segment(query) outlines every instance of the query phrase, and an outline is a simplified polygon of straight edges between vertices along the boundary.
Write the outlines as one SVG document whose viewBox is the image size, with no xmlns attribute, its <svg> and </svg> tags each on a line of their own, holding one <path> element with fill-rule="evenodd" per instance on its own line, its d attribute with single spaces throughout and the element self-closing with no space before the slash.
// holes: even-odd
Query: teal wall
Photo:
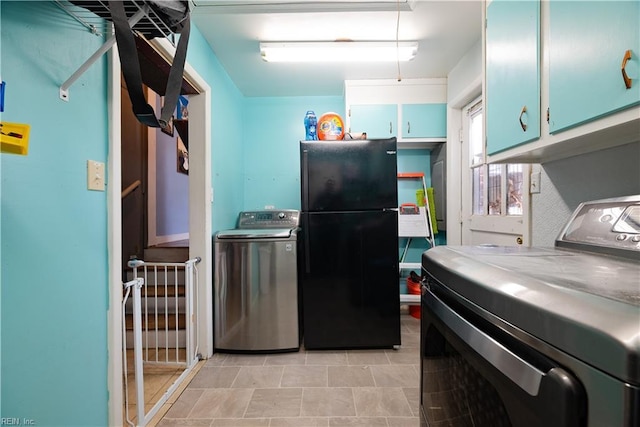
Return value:
<svg viewBox="0 0 640 427">
<path fill-rule="evenodd" d="M 90 159 L 106 163 L 108 150 L 108 107 L 106 57 L 102 57 L 70 88 L 70 102 L 59 100 L 59 86 L 103 43 L 51 2 L 1 2 L 0 6 L 1 24 L 1 78 L 8 83 L 2 121 L 31 124 L 30 148 L 27 156 L 0 154 L 1 185 L 0 244 L 0 358 L 1 362 L 0 417 L 31 419 L 41 426 L 104 426 L 108 424 L 107 310 L 109 294 L 107 193 L 86 190 L 86 162 Z M 192 29 L 187 61 L 211 87 L 211 156 L 213 193 L 212 230 L 233 228 L 239 211 L 270 206 L 299 208 L 299 166 L 298 141 L 304 137 L 303 115 L 310 108 L 319 115 L 332 110 L 344 117 L 344 99 L 339 97 L 244 98 L 221 65 L 196 27 Z M 407 156 L 412 171 L 417 162 L 428 168 L 428 153 Z"/>
<path fill-rule="evenodd" d="M 1 281 L 2 417 L 33 419 L 39 426 L 107 426 L 108 420 L 107 361 L 108 256 L 106 192 L 86 191 L 86 160 L 108 161 L 106 57 L 102 57 L 70 88 L 70 102 L 62 102 L 57 95 L 59 87 L 104 41 L 90 34 L 52 2 L 3 2 L 2 7 L 2 79 L 7 82 L 7 96 L 2 120 L 29 123 L 31 127 L 29 156 L 1 155 L 2 185 L 2 209 L 0 219 L 2 238 Z M 233 226 L 238 212 L 243 209 L 242 96 L 219 63 L 197 28 L 192 28 L 188 61 L 212 88 L 211 153 L 215 199 L 212 218 L 214 230 Z"/>
<path fill-rule="evenodd" d="M 345 118 L 343 97 L 317 97 L 285 97 L 245 98 L 244 102 L 242 126 L 244 134 L 243 170 L 244 192 L 243 210 L 264 209 L 266 205 L 281 208 L 300 209 L 299 150 L 298 141 L 305 137 L 303 119 L 307 110 L 313 110 L 319 118 L 323 113 L 333 111 Z M 427 186 L 430 186 L 430 151 L 425 149 L 398 150 L 398 172 L 425 172 Z M 422 187 L 419 180 L 403 180 L 398 183 L 399 203 L 409 202 L 416 203 L 415 191 Z M 419 262 L 422 252 L 429 247 L 425 239 L 413 239 L 405 262 Z M 406 241 L 401 240 L 400 249 L 404 248 Z"/>
<path fill-rule="evenodd" d="M 307 110 L 313 110 L 318 118 L 325 112 L 336 112 L 344 119 L 345 104 L 343 97 L 285 97 L 245 98 L 243 117 L 244 141 L 244 177 L 244 208 L 248 210 L 253 209 L 263 209 L 268 205 L 278 208 L 300 209 L 300 180 L 299 141 L 305 139 L 304 117 Z"/>
<path fill-rule="evenodd" d="M 107 192 L 87 191 L 87 160 L 108 161 L 106 57 L 101 58 L 71 87 L 69 103 L 59 99 L 59 87 L 103 42 L 102 38 L 92 35 L 52 2 L 1 2 L 2 78 L 7 84 L 3 121 L 31 124 L 28 156 L 2 154 L 1 243 L 1 334 L 2 364 L 1 369 L 2 417 L 28 418 L 41 426 L 106 426 L 108 417 L 107 358 L 108 261 L 107 244 Z"/>
<path fill-rule="evenodd" d="M 190 38 L 187 60 L 202 78 L 206 80 L 211 88 L 211 101 L 212 105 L 211 120 L 211 150 L 212 182 L 214 193 L 214 201 L 212 211 L 212 229 L 214 233 L 219 230 L 234 228 L 239 210 L 243 210 L 243 172 L 244 168 L 243 149 L 243 138 L 245 126 L 243 122 L 242 111 L 244 98 L 215 56 L 200 32 L 193 26 Z"/>
</svg>

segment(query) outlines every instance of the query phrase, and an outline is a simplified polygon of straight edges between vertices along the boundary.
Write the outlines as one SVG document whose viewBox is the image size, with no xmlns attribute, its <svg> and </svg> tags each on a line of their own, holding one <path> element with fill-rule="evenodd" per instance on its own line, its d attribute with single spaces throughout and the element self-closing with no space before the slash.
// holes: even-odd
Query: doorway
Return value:
<svg viewBox="0 0 640 427">
<path fill-rule="evenodd" d="M 122 279 L 125 282 L 131 278 L 127 277 L 128 270 L 127 263 L 131 258 L 144 259 L 144 250 L 147 244 L 146 226 L 148 217 L 147 212 L 148 154 L 148 145 L 147 128 L 138 121 L 132 111 L 132 106 L 126 85 L 121 79 L 121 159 L 121 174 L 122 190 L 121 201 L 122 223 L 122 264 L 123 268 Z"/>
<path fill-rule="evenodd" d="M 185 78 L 198 89 L 198 94 L 190 97 L 189 146 L 190 157 L 188 198 L 189 202 L 189 258 L 200 257 L 202 261 L 198 267 L 196 280 L 199 299 L 197 313 L 199 351 L 203 358 L 209 358 L 213 352 L 212 311 L 212 293 L 210 284 L 212 279 L 211 209 L 212 197 L 211 168 L 211 131 L 210 127 L 211 109 L 211 93 L 209 84 L 187 63 L 184 72 Z M 109 225 L 110 304 L 108 312 L 109 320 L 109 413 L 110 425 L 120 425 L 123 419 L 122 342 L 122 279 L 123 263 L 122 240 L 122 208 L 121 191 L 123 187 L 121 177 L 121 109 L 120 78 L 121 72 L 118 54 L 115 47 L 109 54 L 109 103 L 110 107 L 109 134 L 109 170 L 110 182 L 108 199 Z M 156 39 L 150 42 L 161 54 L 170 59 L 174 57 L 175 49 L 169 41 Z"/>
<path fill-rule="evenodd" d="M 512 246 L 530 244 L 529 224 L 530 220 L 529 184 L 530 166 L 521 164 L 488 164 L 486 158 L 484 127 L 484 107 L 482 97 L 478 97 L 466 105 L 462 111 L 462 140 L 460 163 L 462 245 L 492 244 Z"/>
</svg>

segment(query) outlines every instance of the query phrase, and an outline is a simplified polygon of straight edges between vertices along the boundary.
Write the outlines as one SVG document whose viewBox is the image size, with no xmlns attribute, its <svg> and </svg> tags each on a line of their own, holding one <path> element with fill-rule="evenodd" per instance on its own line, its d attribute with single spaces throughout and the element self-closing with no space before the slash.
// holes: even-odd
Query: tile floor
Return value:
<svg viewBox="0 0 640 427">
<path fill-rule="evenodd" d="M 403 311 L 401 324 L 402 346 L 397 350 L 300 351 L 296 353 L 265 355 L 235 355 L 218 353 L 204 363 L 184 390 L 156 425 L 159 427 L 177 426 L 272 427 L 286 426 L 293 427 L 356 427 L 419 427 L 419 332 L 420 322 Z"/>
</svg>

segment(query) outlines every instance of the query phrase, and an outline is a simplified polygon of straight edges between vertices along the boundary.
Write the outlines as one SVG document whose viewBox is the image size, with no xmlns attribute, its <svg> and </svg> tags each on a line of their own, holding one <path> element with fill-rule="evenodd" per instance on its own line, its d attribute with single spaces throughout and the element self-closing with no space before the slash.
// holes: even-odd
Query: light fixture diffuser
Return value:
<svg viewBox="0 0 640 427">
<path fill-rule="evenodd" d="M 417 52 L 418 42 L 370 42 L 336 41 L 334 42 L 268 42 L 260 43 L 260 52 L 263 59 L 268 62 L 316 62 L 320 63 L 337 62 L 385 62 L 408 61 L 414 58 Z"/>
</svg>

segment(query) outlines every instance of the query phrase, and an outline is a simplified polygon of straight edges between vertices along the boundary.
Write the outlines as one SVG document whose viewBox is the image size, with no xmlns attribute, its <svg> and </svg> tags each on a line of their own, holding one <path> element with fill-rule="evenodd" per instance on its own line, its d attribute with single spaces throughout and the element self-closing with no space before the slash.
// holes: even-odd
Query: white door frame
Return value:
<svg viewBox="0 0 640 427">
<path fill-rule="evenodd" d="M 461 145 L 461 137 L 463 114 L 463 108 L 474 99 L 482 94 L 482 76 L 478 76 L 459 94 L 455 98 L 448 100 L 447 113 L 447 142 L 446 147 L 447 193 L 447 245 L 462 245 L 462 207 L 461 202 L 462 186 L 461 175 L 462 169 L 461 160 L 462 156 Z"/>
<path fill-rule="evenodd" d="M 461 215 L 460 219 L 461 227 L 461 245 L 473 245 L 485 243 L 504 245 L 530 245 L 530 204 L 529 187 L 530 165 L 522 164 L 523 181 L 522 186 L 522 215 L 507 215 L 507 199 L 502 197 L 501 215 L 478 215 L 473 213 L 472 180 L 469 133 L 469 117 L 468 110 L 473 102 L 483 102 L 483 123 L 486 123 L 486 117 L 483 96 L 471 100 L 464 108 L 461 115 L 462 129 L 460 164 L 460 174 L 461 186 L 460 199 Z M 503 172 L 501 176 L 502 181 L 500 187 L 502 192 L 507 192 L 507 169 L 501 165 Z M 488 181 L 485 182 L 483 188 L 485 204 L 488 199 Z M 486 181 L 489 176 L 488 170 L 483 166 L 477 166 L 484 168 Z M 485 165 L 484 156 L 485 147 L 483 148 L 483 158 L 481 163 Z M 485 134 L 483 129 L 482 142 Z"/>
<path fill-rule="evenodd" d="M 200 93 L 189 97 L 190 170 L 189 183 L 189 258 L 200 257 L 201 261 L 197 266 L 198 324 L 199 352 L 205 359 L 213 354 L 212 278 L 211 214 L 212 210 L 211 157 L 211 88 L 187 62 L 183 73 Z M 116 45 L 109 52 L 108 99 L 109 124 L 108 187 L 107 193 L 108 225 L 109 274 L 108 343 L 108 385 L 109 399 L 108 406 L 109 426 L 121 425 L 123 420 L 122 345 L 122 290 L 121 193 L 121 123 L 120 84 L 121 69 Z M 175 47 L 165 39 L 153 39 L 152 44 L 165 56 L 172 59 L 175 53 Z"/>
</svg>

